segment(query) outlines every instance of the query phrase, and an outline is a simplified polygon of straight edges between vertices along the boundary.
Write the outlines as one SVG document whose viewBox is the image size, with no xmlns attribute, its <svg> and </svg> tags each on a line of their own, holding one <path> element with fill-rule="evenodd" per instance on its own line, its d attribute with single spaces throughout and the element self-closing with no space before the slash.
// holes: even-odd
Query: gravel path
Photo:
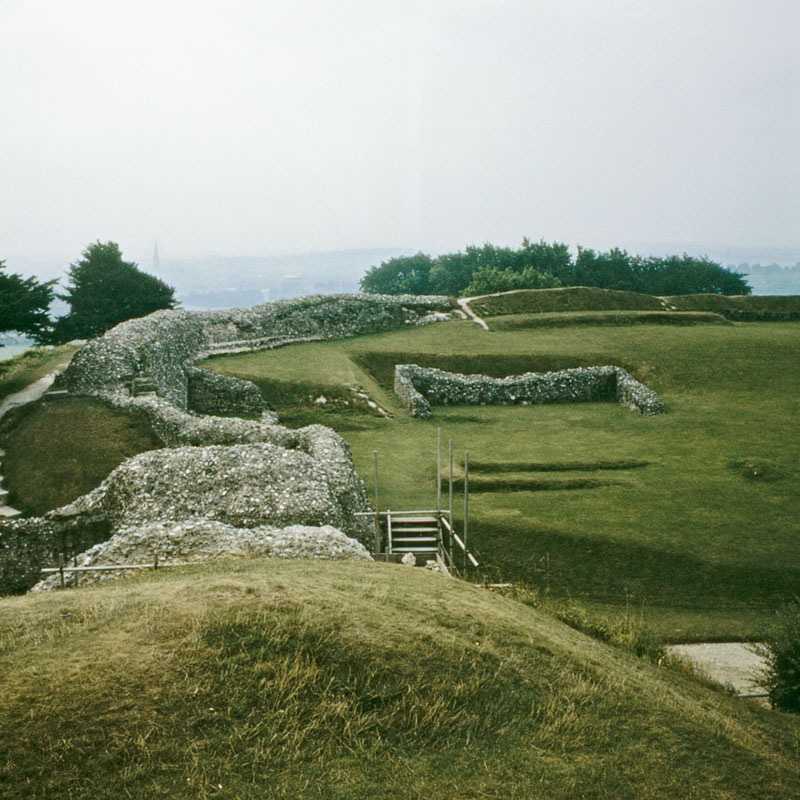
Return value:
<svg viewBox="0 0 800 800">
<path fill-rule="evenodd" d="M 726 643 L 707 643 L 674 645 L 669 647 L 668 651 L 693 663 L 710 677 L 720 683 L 731 685 L 739 696 L 748 697 L 766 696 L 767 690 L 759 681 L 758 673 L 765 665 L 765 659 L 753 651 L 751 643 L 728 642 Z"/>
<path fill-rule="evenodd" d="M 459 298 L 457 302 L 462 311 L 473 321 L 485 330 L 488 331 L 490 330 L 487 323 L 473 311 L 469 304 L 471 300 L 476 299 L 473 297 L 471 298 Z"/>
</svg>

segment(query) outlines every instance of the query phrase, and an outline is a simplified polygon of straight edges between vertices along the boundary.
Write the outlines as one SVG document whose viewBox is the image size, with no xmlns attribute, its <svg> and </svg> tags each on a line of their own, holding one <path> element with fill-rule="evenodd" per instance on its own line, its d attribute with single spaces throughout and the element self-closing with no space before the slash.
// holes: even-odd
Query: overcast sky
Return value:
<svg viewBox="0 0 800 800">
<path fill-rule="evenodd" d="M 283 251 L 372 247 L 459 248 L 469 242 L 517 243 L 524 235 L 598 246 L 647 242 L 696 242 L 735 246 L 800 247 L 800 3 L 795 0 L 341 0 L 226 0 L 222 2 L 152 0 L 0 0 L 0 258 L 72 258 L 96 238 L 117 240 L 129 255 L 147 261 L 157 236 L 164 257 L 265 254 Z"/>
</svg>

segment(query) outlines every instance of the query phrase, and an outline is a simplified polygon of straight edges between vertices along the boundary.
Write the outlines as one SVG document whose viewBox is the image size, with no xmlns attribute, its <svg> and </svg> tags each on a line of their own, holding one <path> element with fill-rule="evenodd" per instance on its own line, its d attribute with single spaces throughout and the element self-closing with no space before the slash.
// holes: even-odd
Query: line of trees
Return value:
<svg viewBox="0 0 800 800">
<path fill-rule="evenodd" d="M 423 253 L 393 258 L 370 268 L 361 280 L 361 287 L 364 292 L 392 294 L 443 294 L 461 296 L 485 294 L 513 289 L 583 286 L 633 291 L 656 295 L 672 295 L 702 293 L 725 294 L 749 294 L 751 290 L 743 274 L 725 268 L 710 259 L 693 257 L 686 254 L 663 257 L 642 257 L 618 248 L 602 251 L 580 247 L 574 257 L 565 243 L 533 242 L 525 238 L 519 248 L 499 247 L 488 243 L 481 246 L 468 246 L 465 250 L 433 257 Z"/>
<path fill-rule="evenodd" d="M 67 276 L 67 284 L 63 295 L 55 292 L 56 281 L 43 282 L 5 271 L 5 263 L 0 260 L 0 332 L 14 331 L 28 335 L 40 344 L 55 344 L 98 336 L 119 323 L 132 318 L 144 316 L 157 310 L 176 307 L 174 289 L 159 279 L 140 270 L 134 262 L 125 261 L 117 243 L 97 241 L 84 249 L 79 260 L 70 265 Z M 48 311 L 55 296 L 69 304 L 69 313 L 54 320 Z"/>
</svg>

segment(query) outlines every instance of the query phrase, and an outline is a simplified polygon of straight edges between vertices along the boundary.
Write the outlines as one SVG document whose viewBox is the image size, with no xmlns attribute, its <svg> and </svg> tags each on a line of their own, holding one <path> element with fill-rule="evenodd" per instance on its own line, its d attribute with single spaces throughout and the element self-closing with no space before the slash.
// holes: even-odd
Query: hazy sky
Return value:
<svg viewBox="0 0 800 800">
<path fill-rule="evenodd" d="M 393 0 L 228 0 L 224 1 L 0 0 L 0 257 L 74 257 L 92 239 L 115 239 L 132 256 L 147 261 L 157 236 L 164 256 L 251 255 L 278 251 L 370 247 L 458 248 L 469 242 L 515 243 L 524 235 L 599 246 L 637 242 L 702 242 L 732 245 L 800 246 L 800 3 L 795 0 Z"/>
</svg>

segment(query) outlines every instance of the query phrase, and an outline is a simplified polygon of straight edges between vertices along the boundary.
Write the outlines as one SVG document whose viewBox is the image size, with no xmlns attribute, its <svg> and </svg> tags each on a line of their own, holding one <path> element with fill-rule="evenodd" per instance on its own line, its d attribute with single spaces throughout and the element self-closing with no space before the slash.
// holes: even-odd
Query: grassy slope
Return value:
<svg viewBox="0 0 800 800">
<path fill-rule="evenodd" d="M 654 667 L 575 632 L 538 611 L 461 582 L 402 567 L 364 564 L 241 560 L 134 578 L 95 588 L 0 601 L 0 794 L 8 800 L 54 798 L 324 798 L 328 799 L 481 798 L 795 798 L 800 792 L 798 720 L 761 709 L 699 685 L 680 673 Z"/>
<path fill-rule="evenodd" d="M 505 315 L 558 313 L 564 312 L 637 311 L 659 311 L 672 310 L 688 312 L 762 311 L 770 312 L 800 313 L 800 296 L 725 296 L 710 294 L 698 294 L 666 297 L 662 298 L 640 293 L 587 287 L 566 287 L 561 289 L 523 290 L 484 296 L 475 299 L 469 304 L 480 316 L 491 317 Z"/>
<path fill-rule="evenodd" d="M 473 540 L 492 577 L 529 582 L 559 595 L 580 598 L 602 613 L 614 614 L 631 605 L 644 608 L 648 619 L 661 635 L 673 640 L 756 636 L 775 605 L 795 592 L 800 579 L 800 497 L 796 491 L 800 445 L 793 426 L 800 381 L 795 359 L 800 345 L 800 326 L 790 323 L 676 327 L 642 325 L 485 333 L 469 322 L 454 323 L 338 342 L 312 344 L 215 360 L 214 368 L 248 377 L 262 375 L 278 381 L 313 380 L 326 385 L 356 380 L 399 416 L 389 421 L 357 414 L 303 413 L 298 422 L 321 421 L 338 428 L 351 444 L 359 472 L 370 480 L 373 449 L 380 452 L 382 504 L 398 508 L 431 505 L 435 481 L 433 455 L 436 425 L 456 444 L 458 459 L 467 447 L 475 460 L 523 465 L 519 472 L 535 480 L 597 477 L 610 485 L 560 491 L 481 492 L 473 497 Z M 614 404 L 528 407 L 462 407 L 436 410 L 432 421 L 414 420 L 405 415 L 389 389 L 386 353 L 402 353 L 403 360 L 469 363 L 484 368 L 487 357 L 502 365 L 545 361 L 554 365 L 580 361 L 626 365 L 665 397 L 670 412 L 660 417 L 642 418 Z M 647 468 L 624 471 L 538 473 L 524 467 L 524 462 L 598 462 L 612 460 L 648 461 Z M 515 473 L 495 475 L 500 490 Z M 373 365 L 381 385 L 362 365 Z M 293 405 L 278 405 L 279 411 L 294 413 Z M 749 473 L 741 462 L 756 464 Z"/>
<path fill-rule="evenodd" d="M 0 400 L 11 394 L 19 391 L 35 381 L 56 369 L 65 366 L 78 348 L 73 346 L 66 345 L 50 349 L 36 348 L 28 351 L 12 359 L 5 361 L 0 361 Z"/>
<path fill-rule="evenodd" d="M 480 316 L 494 316 L 524 313 L 624 310 L 644 310 L 663 311 L 665 307 L 659 298 L 646 294 L 589 287 L 567 287 L 558 289 L 520 290 L 475 298 L 470 303 L 471 308 Z"/>
<path fill-rule="evenodd" d="M 718 314 L 699 311 L 672 312 L 658 311 L 589 311 L 587 312 L 544 312 L 525 314 L 512 314 L 494 317 L 491 321 L 491 330 L 517 330 L 537 328 L 570 327 L 576 325 L 621 325 L 644 324 L 681 325 L 706 324 L 729 324 L 725 318 Z"/>
<path fill-rule="evenodd" d="M 782 312 L 800 312 L 800 296 L 794 295 L 762 295 L 725 296 L 710 294 L 695 294 L 693 295 L 671 296 L 663 298 L 669 306 L 680 310 L 693 311 L 724 311 L 728 310 Z"/>
<path fill-rule="evenodd" d="M 55 401 L 42 400 L 13 411 L 0 422 L 0 447 L 6 451 L 3 466 L 5 487 L 10 491 L 9 502 L 24 512 L 40 514 L 69 502 L 94 488 L 122 461 L 140 452 L 160 447 L 160 442 L 143 419 L 113 408 L 96 399 L 71 397 Z"/>
</svg>

